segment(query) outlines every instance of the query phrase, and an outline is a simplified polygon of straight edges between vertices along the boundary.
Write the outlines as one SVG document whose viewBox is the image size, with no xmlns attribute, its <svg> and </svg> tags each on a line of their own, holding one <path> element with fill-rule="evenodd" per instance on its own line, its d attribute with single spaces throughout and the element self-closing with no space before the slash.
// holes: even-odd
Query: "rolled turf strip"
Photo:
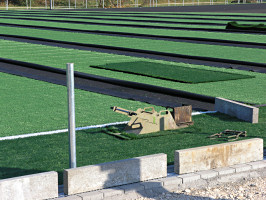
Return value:
<svg viewBox="0 0 266 200">
<path fill-rule="evenodd" d="M 257 24 L 238 24 L 238 23 L 234 21 L 235 22 L 228 22 L 226 28 L 226 29 L 235 30 L 251 30 L 266 32 L 266 25 L 262 24 L 263 23 Z"/>
</svg>

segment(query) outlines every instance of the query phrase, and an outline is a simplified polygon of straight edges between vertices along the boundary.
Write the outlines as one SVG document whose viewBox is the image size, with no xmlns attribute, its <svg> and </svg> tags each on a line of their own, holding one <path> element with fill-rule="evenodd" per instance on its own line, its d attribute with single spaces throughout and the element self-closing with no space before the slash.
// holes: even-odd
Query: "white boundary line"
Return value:
<svg viewBox="0 0 266 200">
<path fill-rule="evenodd" d="M 58 130 L 43 132 L 33 133 L 21 135 L 11 136 L 4 137 L 0 137 L 0 141 L 8 140 L 12 140 L 16 139 L 32 137 L 37 136 L 45 135 L 49 135 L 61 133 L 68 132 L 68 129 L 61 129 L 63 130 Z M 104 124 L 98 125 L 94 125 L 83 127 L 79 127 L 75 129 L 77 131 L 91 129 L 97 128 L 101 128 L 109 126 L 116 125 L 125 124 L 129 122 L 130 121 L 124 121 L 122 122 L 117 122 Z M 217 112 L 215 111 L 209 111 L 205 112 L 193 112 L 192 115 L 193 116 L 202 114 L 215 113 Z"/>
<path fill-rule="evenodd" d="M 61 130 L 49 131 L 45 132 L 33 133 L 21 135 L 11 136 L 4 137 L 0 137 L 0 141 L 7 140 L 12 140 L 22 138 L 32 137 L 37 136 L 46 135 L 57 134 L 59 133 L 68 132 L 68 129 L 63 129 Z M 79 127 L 75 129 L 76 131 L 89 129 L 100 128 L 101 128 L 114 125 L 124 124 L 128 123 L 128 121 L 124 121 L 122 122 L 109 123 L 107 124 L 95 125 L 83 127 Z"/>
</svg>

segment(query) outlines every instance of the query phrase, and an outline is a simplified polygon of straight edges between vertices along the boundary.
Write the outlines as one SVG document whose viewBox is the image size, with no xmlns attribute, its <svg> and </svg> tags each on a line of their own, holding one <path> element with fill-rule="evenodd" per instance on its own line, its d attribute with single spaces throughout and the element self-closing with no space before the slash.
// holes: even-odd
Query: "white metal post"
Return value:
<svg viewBox="0 0 266 200">
<path fill-rule="evenodd" d="M 76 143 L 75 124 L 75 111 L 74 92 L 74 64 L 72 63 L 67 63 L 67 81 L 68 101 L 68 122 L 69 142 L 69 167 L 72 168 L 76 168 Z"/>
<path fill-rule="evenodd" d="M 8 10 L 8 0 L 6 0 L 6 10 Z"/>
</svg>

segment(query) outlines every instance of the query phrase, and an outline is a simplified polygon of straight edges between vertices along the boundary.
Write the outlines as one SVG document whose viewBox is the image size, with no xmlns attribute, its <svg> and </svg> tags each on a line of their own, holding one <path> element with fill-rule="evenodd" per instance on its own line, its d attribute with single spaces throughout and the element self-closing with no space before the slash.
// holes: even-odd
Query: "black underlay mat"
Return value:
<svg viewBox="0 0 266 200">
<path fill-rule="evenodd" d="M 193 109 L 198 110 L 214 110 L 214 98 L 202 95 L 198 95 L 199 97 L 203 96 L 203 100 L 198 98 L 193 98 L 193 93 L 189 98 L 185 98 L 180 95 L 167 94 L 168 90 L 172 90 L 165 88 L 165 91 L 162 90 L 157 92 L 149 91 L 154 89 L 152 85 L 150 88 L 137 88 L 120 85 L 122 84 L 116 83 L 114 84 L 98 80 L 94 80 L 84 77 L 78 77 L 76 72 L 75 75 L 75 88 L 84 90 L 103 94 L 117 97 L 127 99 L 139 101 L 161 106 L 168 108 L 184 105 L 192 105 Z M 0 62 L 0 72 L 2 72 L 25 77 L 29 78 L 66 86 L 66 75 L 62 73 L 58 73 L 41 69 L 23 66 L 15 64 L 4 62 Z M 105 77 L 99 77 L 105 79 L 110 79 Z M 184 92 L 185 94 L 188 92 Z"/>
</svg>

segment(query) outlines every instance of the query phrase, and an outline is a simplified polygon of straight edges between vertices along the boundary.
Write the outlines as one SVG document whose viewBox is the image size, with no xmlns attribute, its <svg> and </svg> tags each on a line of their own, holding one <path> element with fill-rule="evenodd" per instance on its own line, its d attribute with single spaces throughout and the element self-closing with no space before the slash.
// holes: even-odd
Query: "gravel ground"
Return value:
<svg viewBox="0 0 266 200">
<path fill-rule="evenodd" d="M 237 182 L 233 182 L 220 185 L 211 188 L 209 187 L 205 189 L 196 189 L 192 188 L 186 189 L 182 191 L 177 191 L 173 193 L 163 193 L 162 195 L 152 198 L 140 198 L 136 200 L 210 200 L 214 199 L 227 200 L 266 200 L 266 177 L 263 178 L 259 178 L 245 179 L 241 181 Z"/>
</svg>

